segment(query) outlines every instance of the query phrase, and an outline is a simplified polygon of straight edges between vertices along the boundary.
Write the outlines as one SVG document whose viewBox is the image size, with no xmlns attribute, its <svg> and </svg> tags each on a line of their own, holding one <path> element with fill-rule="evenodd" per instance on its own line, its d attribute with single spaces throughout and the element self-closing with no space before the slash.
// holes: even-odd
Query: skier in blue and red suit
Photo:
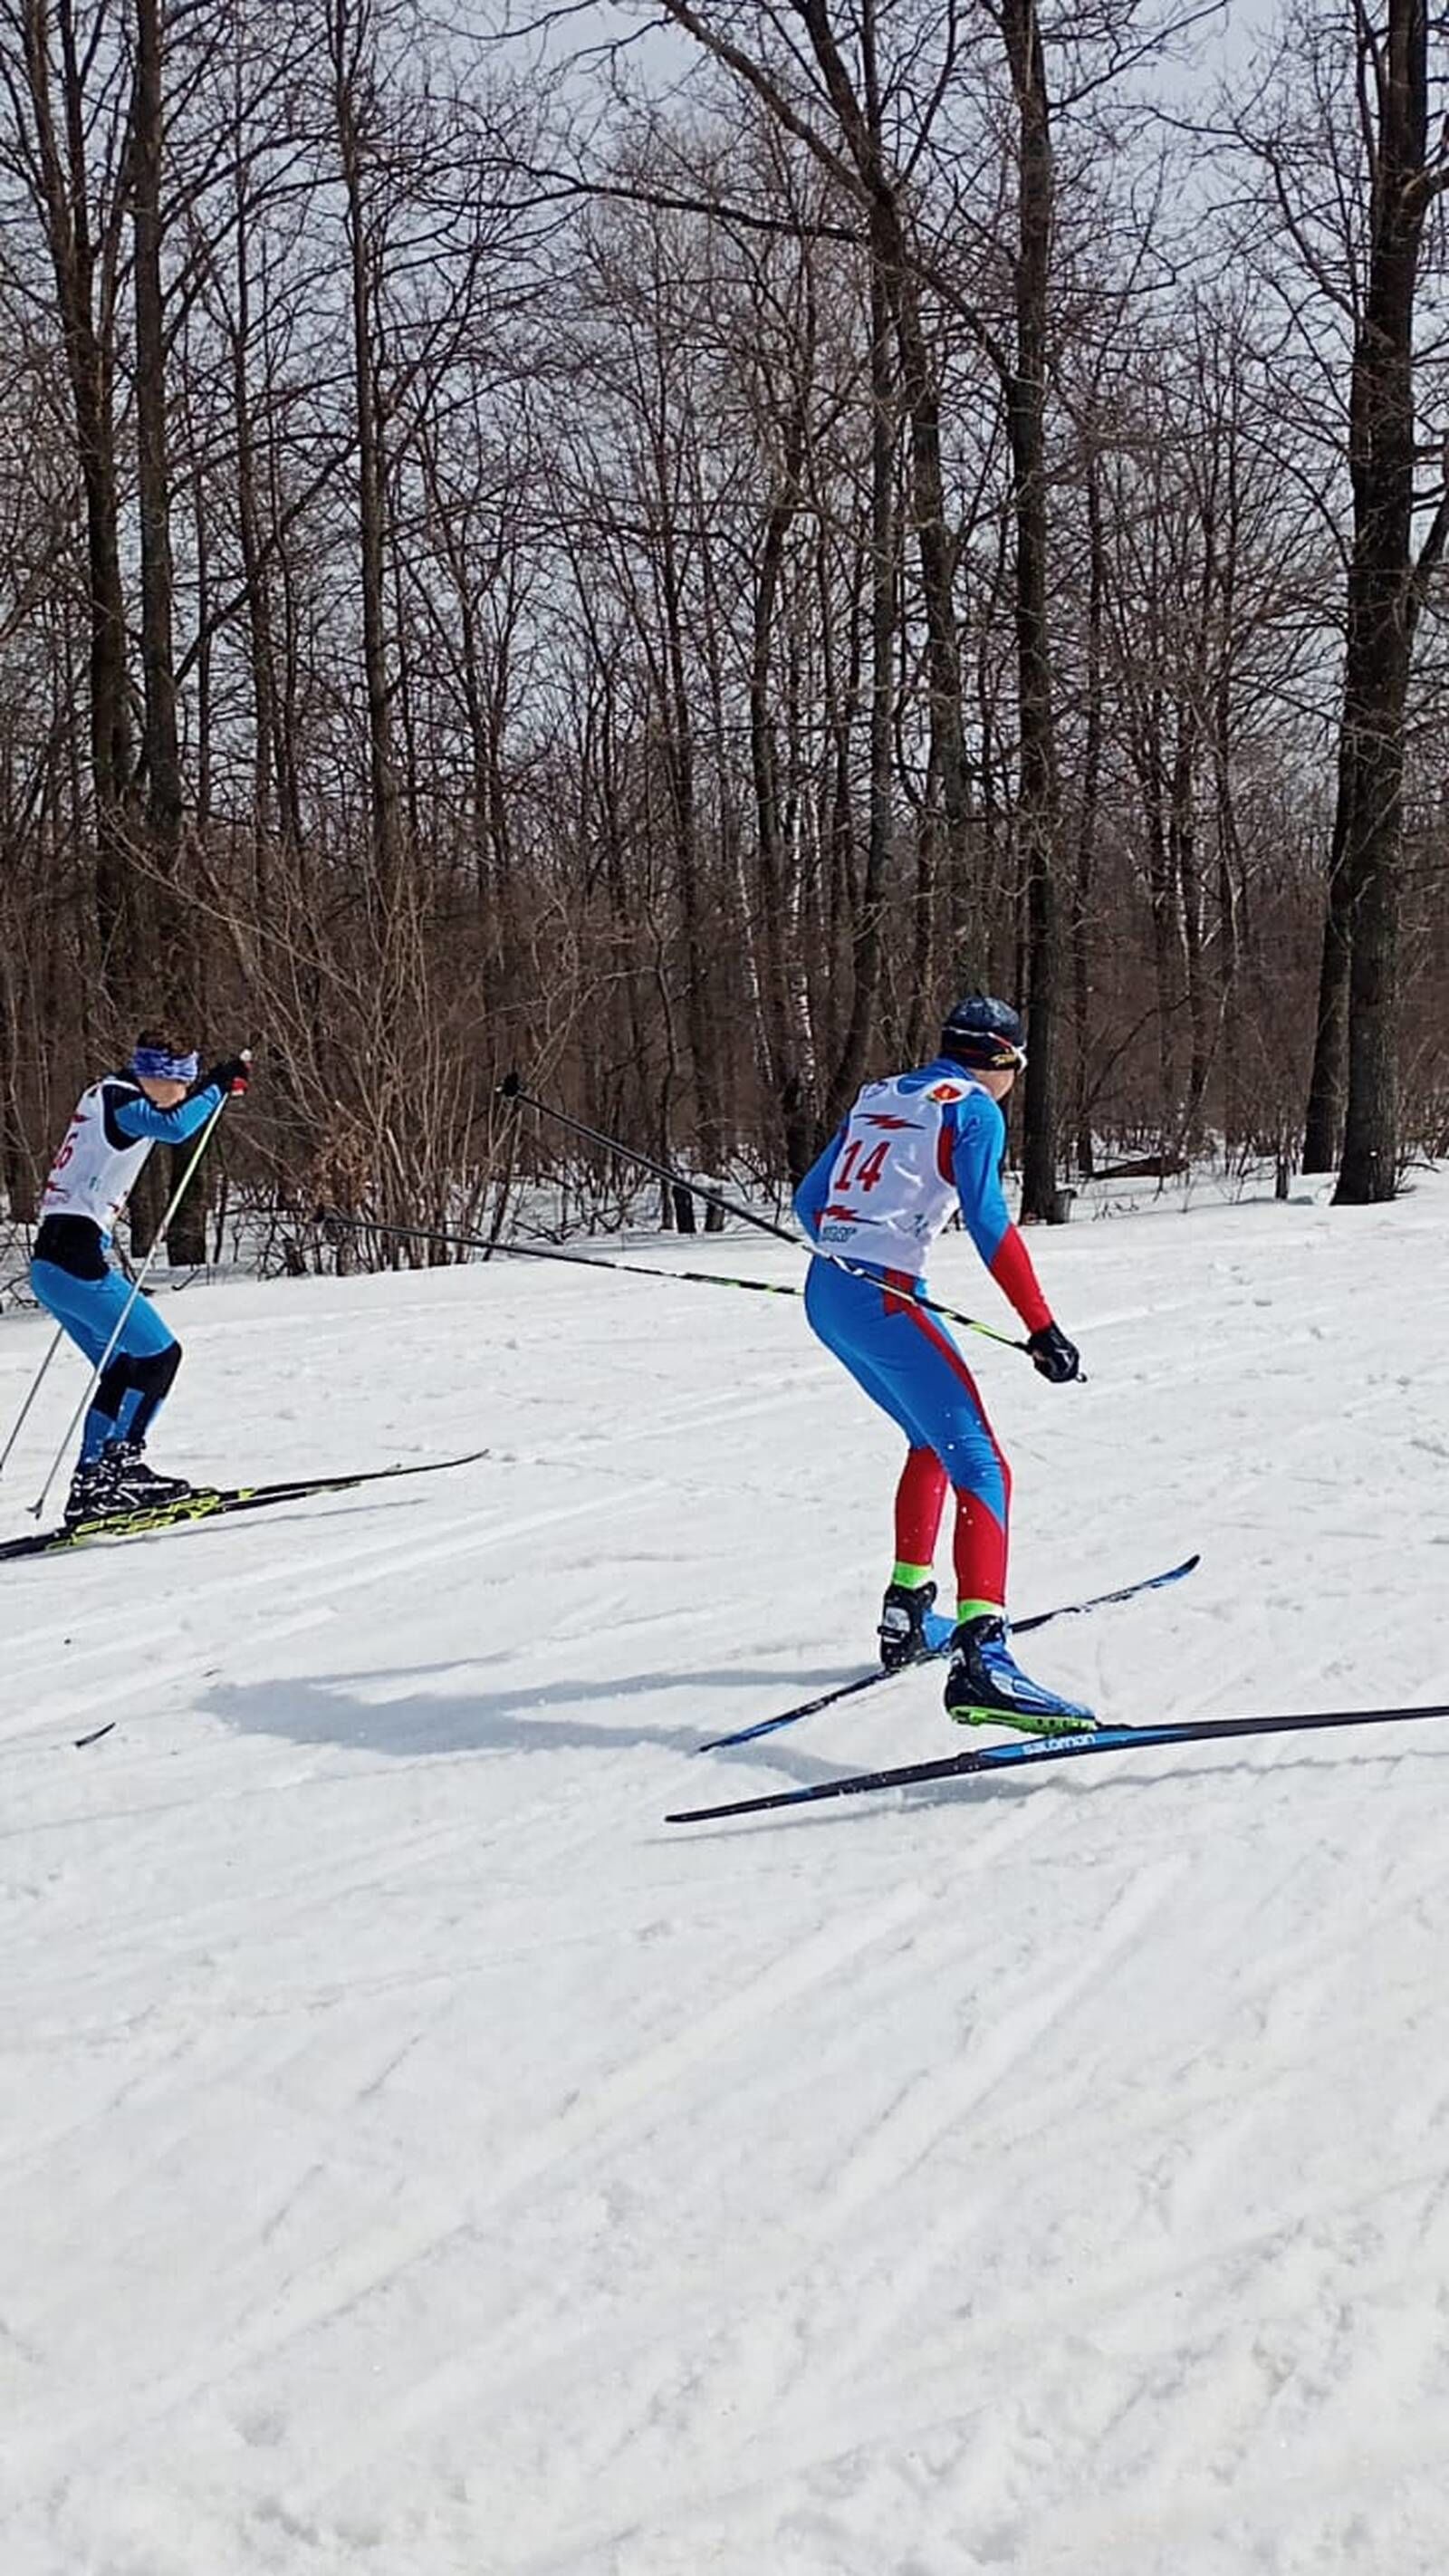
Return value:
<svg viewBox="0 0 1449 2576">
<path fill-rule="evenodd" d="M 1022 1238 L 1008 1216 L 999 1179 L 1006 1138 L 1001 1103 L 1025 1062 L 1020 1017 L 1008 1004 L 977 993 L 953 1008 L 932 1063 L 864 1086 L 838 1133 L 800 1184 L 794 1209 L 818 1250 L 807 1280 L 806 1311 L 813 1330 L 903 1432 L 909 1447 L 895 1505 L 896 1559 L 879 1629 L 882 1663 L 894 1670 L 924 1651 L 926 1613 L 935 1599 L 932 1566 L 948 1488 L 955 1493 L 956 1622 L 944 1702 L 953 1719 L 1051 1732 L 1092 1725 L 1091 1712 L 1028 1679 L 1010 1655 L 1006 1610 L 1010 1475 L 965 1360 L 940 1317 L 920 1304 L 929 1245 L 957 1208 L 983 1262 L 1022 1320 L 1036 1369 L 1056 1384 L 1079 1375 L 1079 1353 L 1054 1322 Z"/>
</svg>

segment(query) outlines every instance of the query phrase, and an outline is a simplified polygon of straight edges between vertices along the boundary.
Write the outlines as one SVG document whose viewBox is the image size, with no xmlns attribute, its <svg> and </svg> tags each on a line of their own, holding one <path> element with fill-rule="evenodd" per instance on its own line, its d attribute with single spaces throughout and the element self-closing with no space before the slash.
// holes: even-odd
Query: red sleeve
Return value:
<svg viewBox="0 0 1449 2576">
<path fill-rule="evenodd" d="M 1048 1327 L 1052 1318 L 1024 1242 L 1015 1224 L 1009 1222 L 989 1266 L 990 1273 L 1009 1300 L 1030 1334 Z"/>
</svg>

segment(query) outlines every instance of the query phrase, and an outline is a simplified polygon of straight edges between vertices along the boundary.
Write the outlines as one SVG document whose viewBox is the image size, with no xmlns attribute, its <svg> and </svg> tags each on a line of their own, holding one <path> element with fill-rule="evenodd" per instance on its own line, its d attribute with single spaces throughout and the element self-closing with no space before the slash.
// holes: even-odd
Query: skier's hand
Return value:
<svg viewBox="0 0 1449 2576">
<path fill-rule="evenodd" d="M 1055 1323 L 1051 1323 L 1030 1334 L 1027 1345 L 1035 1367 L 1050 1383 L 1061 1384 L 1080 1376 L 1080 1357 L 1077 1347 L 1063 1334 Z"/>
<path fill-rule="evenodd" d="M 217 1088 L 226 1096 L 239 1097 L 245 1094 L 251 1074 L 251 1058 L 244 1054 L 217 1063 L 202 1076 L 199 1088 Z"/>
</svg>

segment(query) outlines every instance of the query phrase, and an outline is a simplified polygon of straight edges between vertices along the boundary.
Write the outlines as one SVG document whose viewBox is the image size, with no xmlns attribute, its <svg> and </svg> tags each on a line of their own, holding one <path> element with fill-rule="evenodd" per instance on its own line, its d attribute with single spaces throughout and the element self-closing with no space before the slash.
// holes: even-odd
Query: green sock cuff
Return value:
<svg viewBox="0 0 1449 2576">
<path fill-rule="evenodd" d="M 959 1600 L 957 1606 L 957 1624 L 980 1618 L 999 1618 L 1004 1620 L 1006 1616 L 1004 1605 L 982 1600 Z"/>
<path fill-rule="evenodd" d="M 932 1569 L 929 1565 L 923 1566 L 897 1560 L 894 1566 L 890 1582 L 895 1586 L 912 1590 L 923 1588 L 932 1578 Z"/>
</svg>

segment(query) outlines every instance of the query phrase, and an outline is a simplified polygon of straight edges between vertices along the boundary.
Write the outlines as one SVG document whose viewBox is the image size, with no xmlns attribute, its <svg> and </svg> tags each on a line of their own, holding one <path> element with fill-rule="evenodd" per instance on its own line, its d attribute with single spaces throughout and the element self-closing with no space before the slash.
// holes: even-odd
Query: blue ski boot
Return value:
<svg viewBox="0 0 1449 2576">
<path fill-rule="evenodd" d="M 925 1624 L 927 1614 L 936 1599 L 936 1584 L 929 1582 L 915 1588 L 893 1582 L 886 1590 L 878 1631 L 880 1662 L 885 1672 L 895 1672 L 929 1653 Z"/>
<path fill-rule="evenodd" d="M 983 1615 L 960 1622 L 953 1635 L 944 1702 L 948 1715 L 961 1724 L 997 1724 L 1030 1733 L 1049 1735 L 1094 1731 L 1098 1722 L 1091 1710 L 1041 1686 L 1022 1673 L 1010 1654 L 1006 1621 L 998 1615 Z"/>
</svg>

